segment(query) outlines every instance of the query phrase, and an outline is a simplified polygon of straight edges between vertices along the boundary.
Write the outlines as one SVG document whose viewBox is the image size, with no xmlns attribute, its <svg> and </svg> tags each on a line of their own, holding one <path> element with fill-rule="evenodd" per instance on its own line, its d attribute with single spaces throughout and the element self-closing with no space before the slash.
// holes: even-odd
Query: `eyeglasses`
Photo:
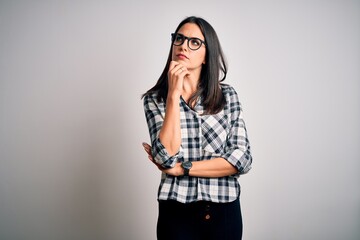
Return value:
<svg viewBox="0 0 360 240">
<path fill-rule="evenodd" d="M 197 50 L 204 44 L 205 47 L 206 45 L 205 41 L 202 40 L 198 38 L 193 38 L 187 37 L 181 34 L 177 33 L 173 33 L 171 34 L 172 38 L 172 41 L 173 45 L 177 46 L 181 46 L 187 38 L 187 46 L 192 50 Z"/>
</svg>

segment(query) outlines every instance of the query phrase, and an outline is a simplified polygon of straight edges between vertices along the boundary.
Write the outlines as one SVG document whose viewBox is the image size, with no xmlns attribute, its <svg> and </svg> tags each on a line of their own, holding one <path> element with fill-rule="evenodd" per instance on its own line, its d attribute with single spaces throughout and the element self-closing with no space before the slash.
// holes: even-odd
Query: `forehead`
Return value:
<svg viewBox="0 0 360 240">
<path fill-rule="evenodd" d="M 202 39 L 204 39 L 204 37 L 200 29 L 196 24 L 192 23 L 185 23 L 178 31 L 178 33 L 180 33 L 186 36 L 190 37 L 194 37 Z"/>
</svg>

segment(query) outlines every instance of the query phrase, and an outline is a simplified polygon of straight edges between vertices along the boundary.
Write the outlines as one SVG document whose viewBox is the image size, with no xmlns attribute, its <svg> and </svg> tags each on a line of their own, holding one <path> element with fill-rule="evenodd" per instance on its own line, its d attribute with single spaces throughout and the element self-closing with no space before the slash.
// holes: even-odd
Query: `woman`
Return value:
<svg viewBox="0 0 360 240">
<path fill-rule="evenodd" d="M 210 24 L 202 18 L 194 17 L 188 17 L 182 21 L 172 35 L 172 44 L 165 68 L 156 84 L 144 94 L 144 108 L 152 145 L 143 144 L 145 150 L 148 154 L 150 159 L 163 172 L 158 192 L 159 212 L 157 227 L 157 239 L 176 240 L 192 240 L 207 239 L 226 240 L 241 239 L 242 233 L 242 220 L 239 200 L 240 188 L 238 181 L 239 176 L 248 172 L 251 167 L 252 159 L 241 107 L 237 94 L 232 87 L 221 83 L 226 78 L 227 68 L 218 38 L 216 33 Z"/>
</svg>

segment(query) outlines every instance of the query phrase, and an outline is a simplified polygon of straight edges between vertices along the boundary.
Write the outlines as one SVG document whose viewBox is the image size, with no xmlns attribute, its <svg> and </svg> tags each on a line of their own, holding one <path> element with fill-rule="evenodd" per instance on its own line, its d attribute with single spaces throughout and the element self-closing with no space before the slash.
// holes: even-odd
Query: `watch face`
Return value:
<svg viewBox="0 0 360 240">
<path fill-rule="evenodd" d="M 182 166 L 184 167 L 182 168 L 189 169 L 192 167 L 192 163 L 189 161 L 185 161 L 187 162 L 183 162 Z"/>
</svg>

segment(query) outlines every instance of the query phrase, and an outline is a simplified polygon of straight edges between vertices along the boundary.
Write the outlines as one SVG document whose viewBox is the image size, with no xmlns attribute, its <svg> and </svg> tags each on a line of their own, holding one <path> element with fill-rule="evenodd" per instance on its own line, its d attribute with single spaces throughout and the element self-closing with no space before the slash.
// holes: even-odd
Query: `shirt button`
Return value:
<svg viewBox="0 0 360 240">
<path fill-rule="evenodd" d="M 208 213 L 205 217 L 206 220 L 209 220 L 210 219 L 210 215 Z"/>
</svg>

